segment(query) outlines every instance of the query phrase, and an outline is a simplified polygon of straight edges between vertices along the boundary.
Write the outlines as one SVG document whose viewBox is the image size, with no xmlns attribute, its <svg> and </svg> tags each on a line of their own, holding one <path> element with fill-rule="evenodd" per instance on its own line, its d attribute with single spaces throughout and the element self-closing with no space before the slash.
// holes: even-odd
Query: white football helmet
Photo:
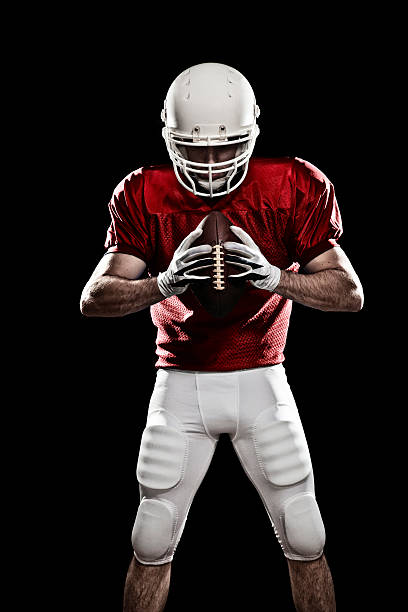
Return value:
<svg viewBox="0 0 408 612">
<path fill-rule="evenodd" d="M 249 160 L 252 153 L 259 130 L 256 120 L 260 113 L 251 85 L 241 73 L 227 65 L 216 63 L 203 63 L 187 69 L 176 78 L 170 87 L 165 100 L 161 116 L 165 126 L 162 132 L 178 180 L 188 190 L 197 195 L 210 197 L 228 194 L 242 183 L 247 173 Z M 223 160 L 208 164 L 197 160 L 201 155 L 194 154 L 196 161 L 189 158 L 190 147 L 224 147 L 231 153 L 222 155 Z"/>
</svg>

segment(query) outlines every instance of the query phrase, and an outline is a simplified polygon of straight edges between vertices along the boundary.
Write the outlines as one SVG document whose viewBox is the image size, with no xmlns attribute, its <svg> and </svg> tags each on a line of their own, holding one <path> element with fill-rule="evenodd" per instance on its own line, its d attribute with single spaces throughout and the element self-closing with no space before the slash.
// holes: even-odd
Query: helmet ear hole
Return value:
<svg viewBox="0 0 408 612">
<path fill-rule="evenodd" d="M 161 115 L 164 124 L 163 134 L 171 161 L 177 178 L 184 187 L 195 194 L 206 196 L 223 195 L 237 188 L 245 178 L 257 135 L 259 131 L 256 122 L 259 111 L 252 88 L 246 78 L 234 68 L 219 63 L 207 63 L 194 66 L 178 76 L 169 88 Z M 203 147 L 212 147 L 218 155 L 207 155 Z M 226 146 L 231 147 L 231 155 L 222 155 Z M 204 189 L 199 192 L 198 182 Z"/>
</svg>

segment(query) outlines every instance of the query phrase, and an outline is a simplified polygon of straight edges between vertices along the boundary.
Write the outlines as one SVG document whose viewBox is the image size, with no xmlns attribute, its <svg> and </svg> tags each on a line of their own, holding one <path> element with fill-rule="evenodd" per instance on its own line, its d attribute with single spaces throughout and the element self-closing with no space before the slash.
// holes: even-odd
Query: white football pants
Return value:
<svg viewBox="0 0 408 612">
<path fill-rule="evenodd" d="M 313 472 L 307 443 L 294 399 L 288 383 L 283 364 L 225 372 L 206 372 L 164 368 L 158 369 L 148 411 L 146 426 L 142 436 L 137 468 L 140 496 L 140 503 L 132 533 L 132 543 L 136 559 L 143 564 L 158 565 L 171 561 L 181 536 L 192 500 L 209 467 L 220 433 L 228 433 L 243 468 L 260 495 L 286 558 L 298 560 L 312 560 L 321 557 L 325 540 L 325 530 L 315 498 Z"/>
</svg>

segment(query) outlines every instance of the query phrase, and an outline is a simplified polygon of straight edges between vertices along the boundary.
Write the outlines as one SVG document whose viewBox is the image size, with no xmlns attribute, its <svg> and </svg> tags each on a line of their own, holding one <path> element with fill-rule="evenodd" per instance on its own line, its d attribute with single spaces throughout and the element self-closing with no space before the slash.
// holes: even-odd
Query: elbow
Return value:
<svg viewBox="0 0 408 612">
<path fill-rule="evenodd" d="M 120 305 L 114 297 L 112 300 L 112 296 L 106 283 L 100 282 L 95 282 L 86 286 L 83 291 L 80 300 L 80 310 L 83 316 L 90 318 L 91 317 L 121 317 L 128 313 Z"/>
<path fill-rule="evenodd" d="M 93 287 L 91 285 L 87 285 L 84 289 L 81 296 L 80 301 L 80 311 L 83 316 L 87 317 L 91 317 L 100 316 L 100 308 L 98 304 L 98 300 Z"/>
<path fill-rule="evenodd" d="M 345 286 L 345 295 L 347 296 L 346 303 L 346 310 L 350 312 L 358 312 L 362 310 L 364 303 L 364 294 L 362 286 L 360 281 L 357 276 L 352 276 L 354 277 L 349 278 Z"/>
<path fill-rule="evenodd" d="M 80 311 L 83 316 L 87 317 L 91 317 L 92 315 L 91 310 L 86 302 L 82 302 L 81 300 L 80 305 Z"/>
<path fill-rule="evenodd" d="M 359 280 L 358 280 L 352 292 L 353 312 L 357 312 L 361 311 L 364 305 L 364 294 L 362 286 Z"/>
<path fill-rule="evenodd" d="M 80 305 L 80 311 L 83 316 L 88 317 L 96 316 L 96 309 L 93 300 L 86 298 L 88 297 L 81 296 Z"/>
<path fill-rule="evenodd" d="M 351 312 L 358 312 L 362 310 L 364 303 L 364 294 L 361 286 L 356 288 L 349 294 L 349 298 L 348 311 Z"/>
<path fill-rule="evenodd" d="M 320 307 L 322 311 L 327 311 L 350 312 L 358 312 L 362 310 L 364 303 L 364 294 L 361 285 L 357 285 L 353 284 L 353 286 L 348 288 L 346 291 L 342 292 L 342 295 L 337 298 L 335 302 L 331 302 L 330 305 Z"/>
<path fill-rule="evenodd" d="M 364 303 L 364 296 L 362 292 L 359 295 L 359 296 L 357 300 L 357 307 L 353 310 L 356 312 L 361 311 L 363 307 Z"/>
</svg>

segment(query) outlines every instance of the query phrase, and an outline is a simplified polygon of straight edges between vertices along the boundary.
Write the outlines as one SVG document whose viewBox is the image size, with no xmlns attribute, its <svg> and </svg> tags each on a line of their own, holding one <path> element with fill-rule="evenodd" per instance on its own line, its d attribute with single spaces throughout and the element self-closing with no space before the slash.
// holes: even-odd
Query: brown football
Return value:
<svg viewBox="0 0 408 612">
<path fill-rule="evenodd" d="M 243 243 L 230 229 L 231 223 L 225 215 L 218 211 L 213 211 L 208 216 L 202 227 L 204 231 L 191 246 L 196 246 L 209 243 L 213 248 L 211 256 L 213 260 L 213 268 L 204 268 L 193 273 L 202 276 L 212 276 L 208 283 L 191 283 L 190 287 L 203 307 L 214 317 L 224 317 L 232 310 L 246 290 L 246 280 L 228 282 L 228 275 L 242 273 L 243 268 L 224 262 L 224 249 L 223 244 L 228 241 Z"/>
</svg>

